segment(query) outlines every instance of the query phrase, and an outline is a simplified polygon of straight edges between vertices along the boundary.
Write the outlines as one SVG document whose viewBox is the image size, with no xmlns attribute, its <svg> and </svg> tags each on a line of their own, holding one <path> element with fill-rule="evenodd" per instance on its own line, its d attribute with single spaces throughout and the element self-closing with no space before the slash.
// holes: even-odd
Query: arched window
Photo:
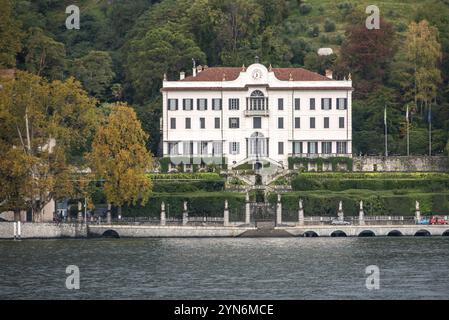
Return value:
<svg viewBox="0 0 449 320">
<path fill-rule="evenodd" d="M 250 110 L 265 110 L 266 100 L 266 99 L 263 93 L 259 90 L 255 90 L 251 93 L 250 98 Z"/>
</svg>

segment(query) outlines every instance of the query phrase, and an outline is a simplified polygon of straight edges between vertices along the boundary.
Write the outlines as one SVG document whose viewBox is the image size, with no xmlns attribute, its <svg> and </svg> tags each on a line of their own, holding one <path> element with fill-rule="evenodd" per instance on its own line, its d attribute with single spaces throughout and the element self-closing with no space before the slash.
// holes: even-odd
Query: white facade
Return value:
<svg viewBox="0 0 449 320">
<path fill-rule="evenodd" d="M 268 68 L 256 62 L 247 68 L 199 68 L 193 71 L 193 75 L 176 81 L 164 81 L 161 91 L 163 96 L 162 132 L 163 136 L 163 156 L 173 158 L 182 157 L 185 164 L 191 158 L 198 163 L 198 158 L 220 157 L 221 152 L 227 160 L 229 168 L 247 162 L 253 163 L 263 160 L 285 167 L 289 156 L 309 157 L 352 156 L 352 124 L 351 109 L 352 80 L 337 81 L 300 68 Z M 207 109 L 203 108 L 204 101 L 200 99 L 207 99 Z"/>
</svg>

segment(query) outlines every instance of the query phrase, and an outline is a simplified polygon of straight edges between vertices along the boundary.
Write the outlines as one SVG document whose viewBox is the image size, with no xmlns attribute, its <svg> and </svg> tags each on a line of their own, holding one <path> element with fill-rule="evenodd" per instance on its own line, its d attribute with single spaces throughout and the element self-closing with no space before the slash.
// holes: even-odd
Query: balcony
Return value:
<svg viewBox="0 0 449 320">
<path fill-rule="evenodd" d="M 245 110 L 244 112 L 245 116 L 249 117 L 252 116 L 269 116 L 269 110 L 267 109 L 263 109 L 265 110 Z"/>
</svg>

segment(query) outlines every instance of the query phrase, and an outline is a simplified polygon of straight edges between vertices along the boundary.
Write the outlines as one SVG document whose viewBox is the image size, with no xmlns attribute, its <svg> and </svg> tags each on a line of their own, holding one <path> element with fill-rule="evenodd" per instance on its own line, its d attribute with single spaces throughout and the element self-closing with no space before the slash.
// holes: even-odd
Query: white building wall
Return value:
<svg viewBox="0 0 449 320">
<path fill-rule="evenodd" d="M 352 105 L 352 81 L 281 81 L 276 78 L 273 72 L 269 72 L 263 65 L 253 64 L 234 81 L 164 81 L 162 90 L 163 98 L 163 150 L 164 156 L 169 156 L 168 143 L 179 141 L 178 151 L 182 154 L 183 141 L 223 141 L 223 152 L 229 164 L 241 162 L 246 158 L 246 140 L 256 131 L 261 133 L 269 139 L 269 158 L 275 161 L 282 161 L 285 166 L 288 158 L 292 153 L 292 141 L 303 141 L 303 151 L 308 157 L 307 142 L 318 142 L 318 153 L 321 153 L 321 141 L 332 141 L 332 152 L 334 156 L 337 151 L 336 141 L 347 141 L 347 154 L 352 153 L 352 119 L 351 115 Z M 262 129 L 253 129 L 253 116 L 245 116 L 246 104 L 247 99 L 255 89 L 262 91 L 269 101 L 269 117 L 262 117 Z M 236 155 L 229 155 L 229 143 L 234 141 L 240 143 L 240 153 Z M 332 110 L 321 110 L 321 98 L 332 98 Z M 197 111 L 197 101 L 200 97 L 208 100 L 207 111 Z M 239 117 L 241 126 L 237 129 L 229 129 L 229 121 L 230 117 Z M 347 98 L 347 110 L 337 110 L 336 98 Z M 236 98 L 240 99 L 239 110 L 229 110 L 229 98 Z M 193 110 L 188 111 L 183 110 L 183 101 L 186 97 L 193 99 Z M 170 111 L 167 104 L 168 99 L 178 99 L 178 111 Z M 218 111 L 212 109 L 212 102 L 214 98 L 222 98 L 222 110 Z M 262 76 L 259 80 L 251 78 L 252 71 L 257 68 L 262 71 Z M 301 127 L 298 129 L 294 128 L 294 117 L 300 117 Z M 278 98 L 284 98 L 284 110 L 278 110 Z M 294 110 L 294 98 L 300 98 L 300 110 Z M 185 129 L 185 117 L 191 117 L 191 129 Z M 284 129 L 278 129 L 278 117 L 284 117 Z M 284 144 L 284 154 L 278 154 L 278 144 L 281 140 Z M 345 128 L 339 128 L 339 117 L 345 117 Z M 170 118 L 176 118 L 176 129 L 170 129 Z M 220 118 L 220 129 L 214 129 L 214 122 L 216 117 Z M 310 117 L 315 117 L 315 130 L 309 127 Z M 206 124 L 206 129 L 200 129 L 200 118 L 205 118 Z M 315 110 L 310 110 L 310 98 L 315 98 Z M 324 129 L 324 117 L 329 117 L 329 128 Z M 198 154 L 197 145 L 194 142 L 194 153 Z M 210 142 L 209 153 L 213 149 Z"/>
</svg>

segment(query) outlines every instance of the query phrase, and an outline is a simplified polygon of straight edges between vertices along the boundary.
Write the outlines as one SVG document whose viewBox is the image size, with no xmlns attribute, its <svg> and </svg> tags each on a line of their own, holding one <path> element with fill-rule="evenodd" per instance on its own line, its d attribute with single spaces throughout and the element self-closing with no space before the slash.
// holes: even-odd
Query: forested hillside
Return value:
<svg viewBox="0 0 449 320">
<path fill-rule="evenodd" d="M 159 121 L 161 106 L 160 88 L 164 72 L 172 79 L 181 71 L 191 72 L 193 58 L 200 64 L 211 66 L 238 66 L 251 64 L 257 54 L 262 63 L 275 67 L 300 66 L 322 73 L 327 68 L 333 69 L 336 76 L 342 78 L 350 73 L 355 87 L 353 114 L 354 153 L 371 154 L 383 154 L 384 107 L 387 106 L 390 150 L 392 154 L 406 154 L 406 107 L 410 108 L 410 154 L 428 154 L 428 110 L 432 110 L 432 154 L 442 154 L 448 141 L 449 121 L 449 0 L 390 0 L 386 1 L 312 0 L 136 0 L 130 1 L 108 0 L 32 0 L 0 0 L 0 68 L 18 68 L 52 80 L 62 80 L 72 76 L 81 82 L 86 91 L 97 99 L 98 108 L 115 101 L 125 101 L 133 105 L 145 129 L 150 136 L 148 144 L 153 153 L 157 151 L 159 140 Z M 365 29 L 366 7 L 374 3 L 380 8 L 381 27 L 378 31 Z M 70 4 L 77 4 L 81 9 L 80 29 L 67 30 L 65 23 L 67 16 L 65 9 Z M 319 47 L 331 47 L 335 54 L 320 58 L 316 52 Z"/>
</svg>

